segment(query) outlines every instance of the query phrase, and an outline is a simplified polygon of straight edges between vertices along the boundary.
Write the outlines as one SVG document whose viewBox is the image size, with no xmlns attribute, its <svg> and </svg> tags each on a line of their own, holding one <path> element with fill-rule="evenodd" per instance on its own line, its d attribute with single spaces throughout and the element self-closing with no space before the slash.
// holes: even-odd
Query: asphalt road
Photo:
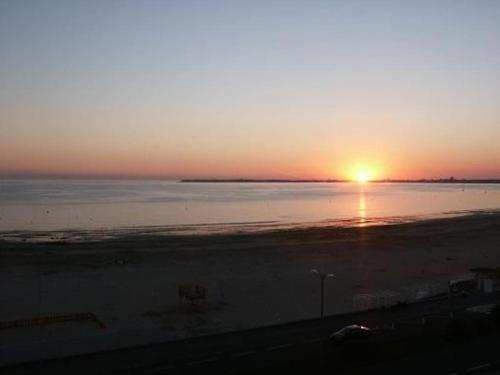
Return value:
<svg viewBox="0 0 500 375">
<path fill-rule="evenodd" d="M 222 334 L 146 346 L 94 353 L 60 359 L 0 368 L 1 374 L 185 374 L 212 373 L 223 374 L 241 371 L 263 370 L 284 363 L 298 363 L 302 360 L 320 366 L 341 354 L 338 349 L 332 347 L 326 340 L 330 333 L 348 324 L 359 323 L 379 330 L 373 337 L 376 345 L 381 345 L 409 332 L 424 330 L 429 326 L 446 323 L 452 308 L 456 316 L 464 313 L 465 307 L 500 302 L 500 293 L 463 298 L 455 297 L 452 304 L 446 299 L 353 314 L 349 314 Z M 350 370 L 360 373 L 420 373 L 425 372 L 447 374 L 492 362 L 500 357 L 500 338 L 494 336 L 465 343 L 451 344 L 443 351 L 425 353 L 382 365 L 355 368 Z M 425 316 L 425 326 L 421 324 Z"/>
</svg>

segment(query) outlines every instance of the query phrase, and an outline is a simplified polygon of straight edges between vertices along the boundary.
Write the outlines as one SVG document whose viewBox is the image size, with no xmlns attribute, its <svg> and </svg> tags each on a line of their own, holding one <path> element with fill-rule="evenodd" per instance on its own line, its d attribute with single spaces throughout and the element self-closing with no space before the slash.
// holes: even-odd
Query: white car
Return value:
<svg viewBox="0 0 500 375">
<path fill-rule="evenodd" d="M 353 325 L 349 325 L 331 334 L 329 338 L 331 342 L 338 342 L 338 343 L 346 341 L 361 339 L 366 339 L 372 335 L 372 330 L 366 326 L 354 324 Z"/>
</svg>

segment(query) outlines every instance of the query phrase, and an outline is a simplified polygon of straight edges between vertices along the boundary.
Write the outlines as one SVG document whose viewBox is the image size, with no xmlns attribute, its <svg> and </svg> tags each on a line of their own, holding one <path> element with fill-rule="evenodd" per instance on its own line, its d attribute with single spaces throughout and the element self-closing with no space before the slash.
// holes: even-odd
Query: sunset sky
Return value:
<svg viewBox="0 0 500 375">
<path fill-rule="evenodd" d="M 90 1 L 27 1 L 5 0 L 0 2 L 0 176 L 45 176 L 277 178 L 349 178 L 359 170 L 367 170 L 372 178 L 500 178 L 500 1 Z"/>
</svg>

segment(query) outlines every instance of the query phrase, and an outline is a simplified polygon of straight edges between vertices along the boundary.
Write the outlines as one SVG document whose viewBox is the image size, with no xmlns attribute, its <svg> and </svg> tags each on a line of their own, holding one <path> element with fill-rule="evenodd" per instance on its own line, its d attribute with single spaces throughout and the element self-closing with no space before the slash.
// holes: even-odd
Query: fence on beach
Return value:
<svg viewBox="0 0 500 375">
<path fill-rule="evenodd" d="M 103 329 L 107 327 L 103 322 L 99 320 L 95 314 L 87 312 L 88 313 L 80 313 L 61 315 L 54 315 L 42 317 L 38 317 L 29 319 L 21 319 L 5 321 L 0 321 L 0 329 L 16 328 L 38 326 L 42 326 L 57 323 L 76 321 L 88 320 L 96 323 L 98 327 Z"/>
<path fill-rule="evenodd" d="M 352 302 L 352 311 L 360 311 L 393 306 L 402 303 L 407 303 L 426 299 L 442 293 L 446 291 L 446 287 L 439 283 L 431 283 L 417 287 L 409 288 L 404 288 L 400 290 L 383 290 L 372 293 L 359 293 L 354 296 Z"/>
</svg>

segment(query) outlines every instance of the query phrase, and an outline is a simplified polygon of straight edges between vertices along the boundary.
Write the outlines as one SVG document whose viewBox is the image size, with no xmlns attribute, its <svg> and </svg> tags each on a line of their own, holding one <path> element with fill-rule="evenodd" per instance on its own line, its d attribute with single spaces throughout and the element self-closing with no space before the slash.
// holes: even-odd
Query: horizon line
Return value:
<svg viewBox="0 0 500 375">
<path fill-rule="evenodd" d="M 343 179 L 247 179 L 243 178 L 237 179 L 218 179 L 182 179 L 178 182 L 185 183 L 346 183 L 359 182 L 355 180 Z M 376 179 L 367 181 L 362 183 L 500 183 L 500 178 L 487 178 L 485 179 L 481 178 L 469 179 L 465 178 L 457 179 L 452 177 L 450 178 L 430 178 L 408 179 Z"/>
<path fill-rule="evenodd" d="M 0 180 L 21 180 L 25 179 L 42 180 L 44 179 L 49 180 L 142 180 L 175 181 L 183 183 L 227 183 L 231 182 L 236 183 L 299 183 L 343 183 L 356 182 L 356 180 L 335 178 L 296 178 L 292 179 L 274 178 L 205 178 L 176 176 L 142 175 L 102 175 L 52 174 L 26 174 L 10 173 L 0 174 Z M 369 183 L 404 183 L 419 182 L 466 183 L 500 183 L 500 177 L 476 178 L 468 178 L 464 177 L 456 178 L 454 176 L 445 178 L 393 178 L 375 179 L 366 182 Z"/>
</svg>

